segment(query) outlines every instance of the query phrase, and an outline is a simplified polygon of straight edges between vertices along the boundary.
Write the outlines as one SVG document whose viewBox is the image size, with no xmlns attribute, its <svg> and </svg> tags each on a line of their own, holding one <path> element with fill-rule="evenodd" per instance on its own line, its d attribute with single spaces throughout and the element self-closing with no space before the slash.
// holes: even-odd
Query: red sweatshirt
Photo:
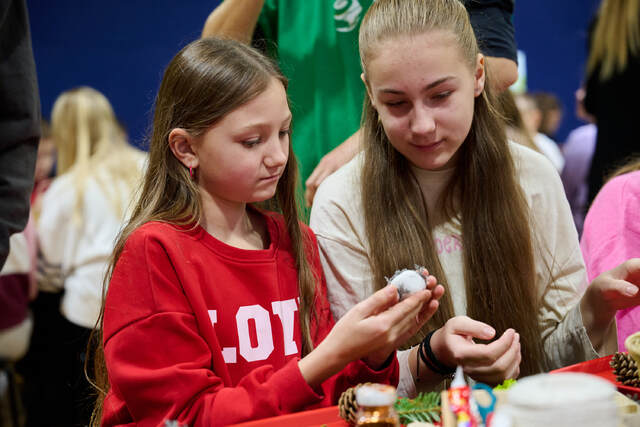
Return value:
<svg viewBox="0 0 640 427">
<path fill-rule="evenodd" d="M 166 420 L 176 420 L 189 426 L 224 425 L 335 404 L 345 388 L 365 381 L 398 383 L 398 364 L 395 358 L 390 366 L 375 372 L 361 361 L 353 362 L 322 385 L 322 394 L 317 394 L 304 380 L 298 367 L 301 344 L 298 316 L 297 274 L 288 236 L 281 215 L 265 215 L 271 241 L 267 250 L 244 250 L 229 246 L 217 240 L 200 227 L 190 231 L 165 223 L 153 222 L 145 224 L 131 234 L 115 268 L 108 290 L 104 318 L 104 338 L 105 358 L 111 386 L 105 401 L 102 426 L 122 425 L 159 426 Z M 326 297 L 326 286 L 323 278 L 317 293 L 318 323 L 312 326 L 314 343 L 318 343 L 327 335 L 334 323 Z M 323 277 L 314 234 L 305 226 L 314 243 L 312 267 Z"/>
</svg>

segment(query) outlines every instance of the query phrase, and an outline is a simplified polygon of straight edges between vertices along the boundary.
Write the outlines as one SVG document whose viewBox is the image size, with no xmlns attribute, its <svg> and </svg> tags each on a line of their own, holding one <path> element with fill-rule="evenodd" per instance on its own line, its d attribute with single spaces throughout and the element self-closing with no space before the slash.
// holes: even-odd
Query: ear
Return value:
<svg viewBox="0 0 640 427">
<path fill-rule="evenodd" d="M 365 73 L 361 73 L 360 77 L 364 85 L 368 96 L 372 104 L 373 104 L 373 99 L 370 87 L 366 78 L 364 74 Z"/>
<path fill-rule="evenodd" d="M 484 89 L 486 76 L 485 69 L 485 60 L 483 54 L 478 54 L 477 60 L 474 77 L 475 82 L 474 89 L 474 96 L 476 97 L 480 95 Z"/>
<path fill-rule="evenodd" d="M 174 156 L 187 168 L 197 168 L 199 164 L 199 160 L 193 146 L 195 142 L 194 137 L 189 132 L 182 128 L 175 128 L 171 130 L 168 139 L 170 148 Z"/>
</svg>

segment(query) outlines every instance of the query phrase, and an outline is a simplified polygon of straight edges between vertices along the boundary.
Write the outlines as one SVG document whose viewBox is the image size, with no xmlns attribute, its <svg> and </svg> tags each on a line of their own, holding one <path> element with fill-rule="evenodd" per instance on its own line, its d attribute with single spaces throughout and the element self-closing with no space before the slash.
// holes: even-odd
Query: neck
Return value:
<svg viewBox="0 0 640 427">
<path fill-rule="evenodd" d="M 207 232 L 219 240 L 229 245 L 243 249 L 264 249 L 266 244 L 265 238 L 266 234 L 266 227 L 256 216 L 251 214 L 246 203 L 218 199 L 203 191 L 201 196 L 202 200 L 203 215 L 201 225 Z"/>
</svg>

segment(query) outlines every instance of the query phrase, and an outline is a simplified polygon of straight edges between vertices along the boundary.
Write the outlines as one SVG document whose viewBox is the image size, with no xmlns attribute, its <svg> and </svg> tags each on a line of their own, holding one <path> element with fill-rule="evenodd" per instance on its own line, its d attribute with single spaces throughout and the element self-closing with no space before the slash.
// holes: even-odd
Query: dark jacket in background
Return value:
<svg viewBox="0 0 640 427">
<path fill-rule="evenodd" d="M 37 148 L 40 130 L 40 109 L 35 66 L 31 43 L 26 5 L 24 0 L 1 0 L 0 5 L 0 268 L 4 265 L 9 249 L 9 236 L 23 229 L 28 221 L 30 194 L 32 189 Z"/>
</svg>

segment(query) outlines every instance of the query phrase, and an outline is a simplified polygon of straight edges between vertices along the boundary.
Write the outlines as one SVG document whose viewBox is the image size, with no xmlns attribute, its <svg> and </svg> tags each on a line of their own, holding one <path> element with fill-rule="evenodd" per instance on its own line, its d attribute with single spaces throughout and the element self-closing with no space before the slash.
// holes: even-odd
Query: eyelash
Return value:
<svg viewBox="0 0 640 427">
<path fill-rule="evenodd" d="M 446 92 L 439 93 L 434 96 L 435 99 L 443 99 L 451 95 L 452 91 L 444 91 Z"/>
<path fill-rule="evenodd" d="M 256 139 L 244 141 L 242 143 L 245 147 L 250 148 L 251 148 L 257 145 L 262 142 L 262 139 L 258 138 Z M 291 135 L 291 130 L 289 129 L 285 129 L 287 130 L 283 130 L 279 131 L 279 135 L 280 137 L 289 136 Z"/>
<path fill-rule="evenodd" d="M 261 139 L 253 139 L 255 140 L 251 140 L 243 141 L 242 143 L 245 147 L 250 148 L 254 147 L 255 146 L 261 142 Z"/>
<path fill-rule="evenodd" d="M 286 136 L 291 136 L 291 129 L 287 128 L 289 129 L 282 130 L 280 131 L 280 135 L 281 137 Z"/>
<path fill-rule="evenodd" d="M 432 96 L 432 99 L 439 100 L 445 99 L 446 98 L 452 94 L 452 91 L 445 91 Z M 399 101 L 395 102 L 390 102 L 384 103 L 389 107 L 397 107 L 402 105 L 406 102 L 404 101 Z"/>
</svg>

